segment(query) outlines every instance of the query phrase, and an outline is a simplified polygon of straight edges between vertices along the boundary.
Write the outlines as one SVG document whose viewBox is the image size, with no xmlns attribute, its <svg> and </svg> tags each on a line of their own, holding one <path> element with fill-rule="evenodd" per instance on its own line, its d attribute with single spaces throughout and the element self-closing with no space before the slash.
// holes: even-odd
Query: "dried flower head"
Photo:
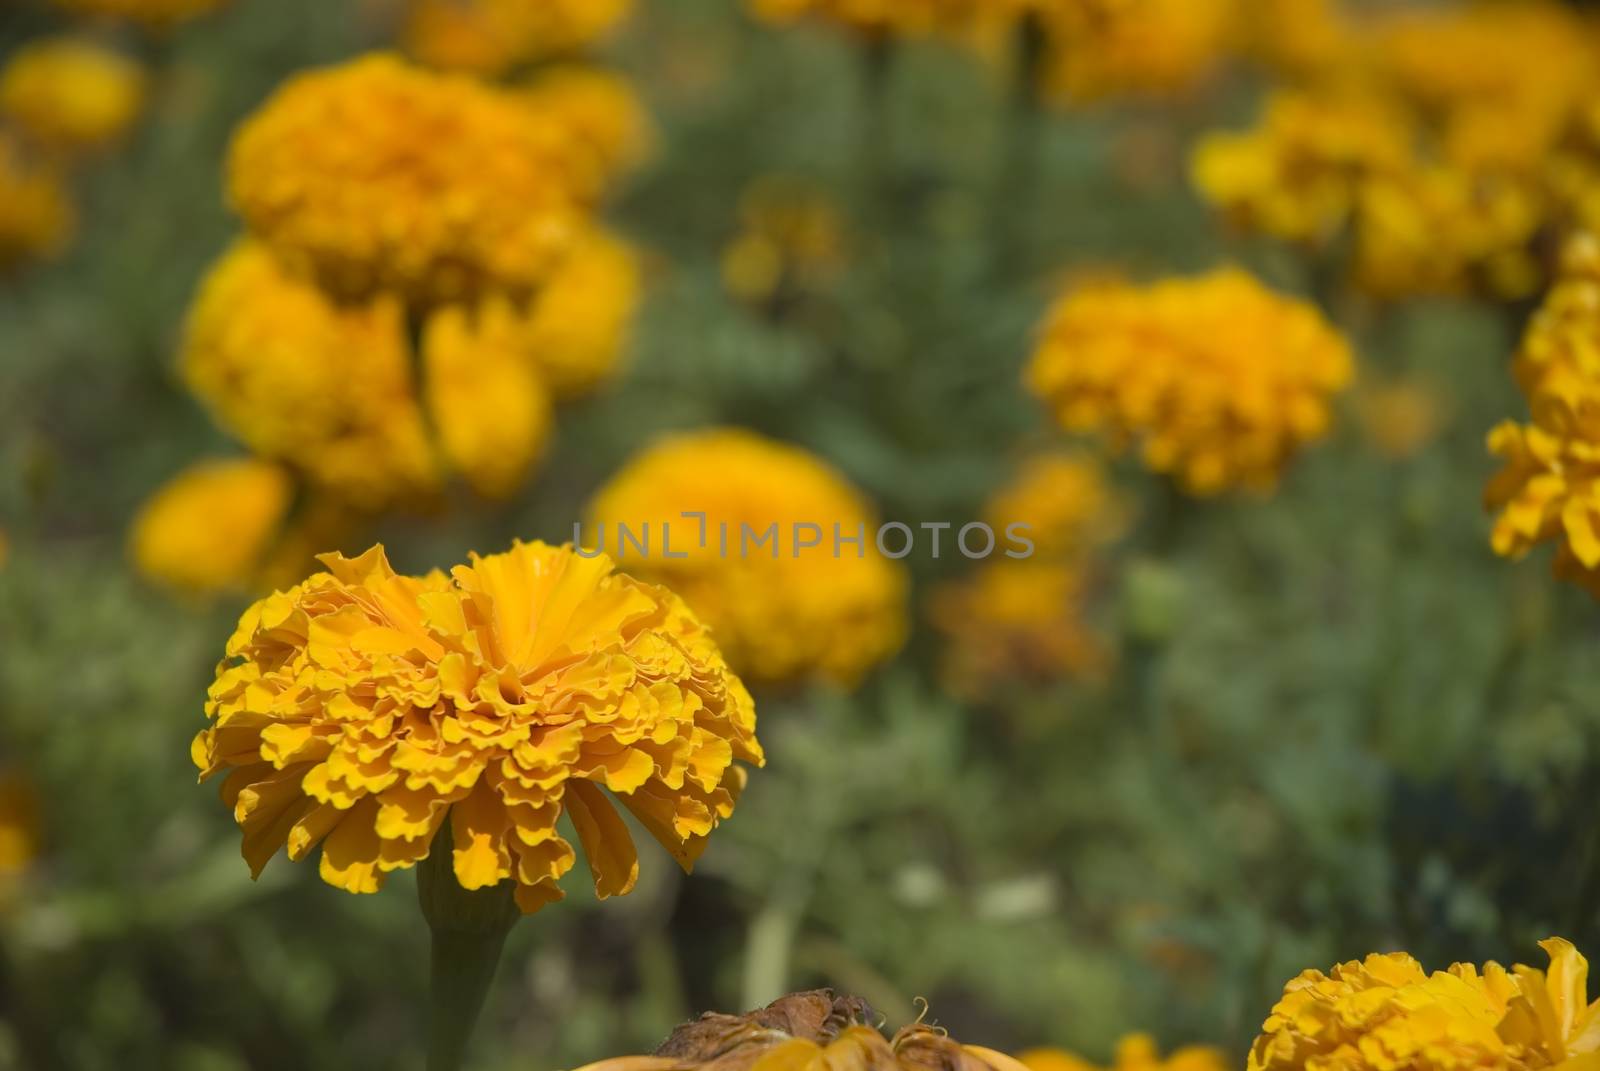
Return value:
<svg viewBox="0 0 1600 1071">
<path fill-rule="evenodd" d="M 32 41 L 15 51 L 0 72 L 0 114 L 40 145 L 54 152 L 72 153 L 96 150 L 120 139 L 137 119 L 145 94 L 145 74 L 138 64 L 122 54 L 71 36 Z"/>
<path fill-rule="evenodd" d="M 889 1040 L 875 1027 L 872 1010 L 858 998 L 837 998 L 827 989 L 785 996 L 762 1010 L 743 1015 L 708 1014 L 679 1028 L 652 1056 L 620 1057 L 589 1065 L 580 1071 L 746 1071 L 781 1067 L 809 1071 L 837 1068 L 867 1071 L 1027 1071 L 1019 1062 L 994 1050 L 954 1042 L 944 1031 L 919 1023 L 906 1027 Z"/>
<path fill-rule="evenodd" d="M 250 587 L 282 529 L 294 489 L 289 473 L 275 464 L 251 459 L 228 459 L 197 462 L 166 483 L 143 505 L 131 528 L 130 549 L 135 566 L 145 578 L 185 594 L 203 596 Z"/>
<path fill-rule="evenodd" d="M 432 493 L 441 481 L 418 403 L 402 309 L 386 298 L 364 306 L 335 306 L 315 287 L 286 273 L 266 248 L 245 240 L 223 257 L 205 280 L 189 313 L 180 365 L 184 380 L 222 426 L 257 455 L 290 464 L 314 484 L 355 505 L 373 509 Z"/>
<path fill-rule="evenodd" d="M 906 579 L 903 568 L 878 552 L 876 520 L 864 499 L 836 470 L 803 450 L 736 429 L 712 429 L 667 437 L 636 456 L 595 495 L 588 512 L 603 540 L 620 538 L 619 524 L 635 536 L 654 531 L 657 542 L 638 570 L 678 591 L 712 629 L 734 667 L 748 677 L 768 683 L 789 682 L 814 676 L 849 684 L 897 651 L 906 632 Z M 629 547 L 613 547 L 622 558 Z M 661 543 L 670 531 L 671 548 Z"/>
<path fill-rule="evenodd" d="M 256 875 L 281 846 L 297 861 L 321 845 L 321 877 L 355 894 L 376 892 L 389 873 L 426 859 L 447 819 L 454 875 L 468 891 L 514 881 L 516 903 L 526 913 L 563 897 L 557 881 L 575 864 L 575 850 L 556 830 L 563 813 L 571 818 L 601 897 L 630 892 L 639 871 L 634 843 L 602 786 L 688 869 L 720 820 L 730 815 L 747 776 L 735 760 L 761 765 L 752 700 L 691 612 L 670 592 L 615 573 L 608 557 L 583 558 L 567 547 L 518 543 L 509 551 L 421 577 L 396 575 L 379 546 L 354 559 L 325 555 L 326 571 L 257 603 L 243 615 L 208 695 L 208 727 L 197 736 L 192 752 L 204 778 L 226 773 L 221 793 L 244 831 L 243 854 Z"/>
<path fill-rule="evenodd" d="M 1270 489 L 1299 449 L 1324 435 L 1331 422 L 1331 401 L 1353 378 L 1354 362 L 1347 344 L 1310 303 L 1276 294 L 1242 271 L 1224 268 L 1196 278 L 1167 280 L 1145 288 L 1117 282 L 1072 290 L 1052 311 L 1027 376 L 1031 391 L 1044 400 L 1065 430 L 1098 434 L 1116 448 L 1135 441 L 1147 467 L 1178 480 L 1192 495 L 1213 495 L 1237 487 Z"/>
<path fill-rule="evenodd" d="M 341 300 L 359 300 L 389 289 L 418 307 L 449 303 L 496 291 L 524 298 L 550 275 L 581 231 L 586 218 L 581 162 L 564 127 L 525 105 L 517 96 L 462 76 L 433 74 L 381 53 L 297 76 L 280 89 L 236 134 L 228 162 L 230 197 L 252 232 L 294 270 L 310 276 Z"/>
<path fill-rule="evenodd" d="M 1570 1058 L 1593 1053 L 1600 1044 L 1596 1010 L 1586 998 L 1587 962 L 1567 940 L 1552 938 L 1540 943 L 1552 959 L 1548 973 L 1519 964 L 1510 971 L 1491 961 L 1482 968 L 1460 963 L 1429 975 L 1408 953 L 1393 953 L 1340 964 L 1327 973 L 1310 969 L 1289 982 L 1253 1047 L 1248 1061 L 1249 1071 L 1303 1071 L 1309 1067 L 1343 1071 L 1524 1071 L 1561 1065 Z"/>
</svg>

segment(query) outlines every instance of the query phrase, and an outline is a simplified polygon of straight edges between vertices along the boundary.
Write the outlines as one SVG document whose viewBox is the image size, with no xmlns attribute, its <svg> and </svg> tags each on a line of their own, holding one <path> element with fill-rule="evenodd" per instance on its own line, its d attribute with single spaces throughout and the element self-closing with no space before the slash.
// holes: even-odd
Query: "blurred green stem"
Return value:
<svg viewBox="0 0 1600 1071">
<path fill-rule="evenodd" d="M 860 211 L 864 222 L 878 225 L 880 221 L 872 218 L 888 207 L 889 201 L 886 190 L 890 124 L 889 119 L 889 87 L 893 67 L 894 41 L 887 33 L 875 33 L 866 38 L 861 48 L 862 104 L 860 115 L 860 141 L 857 163 L 860 186 Z"/>
<path fill-rule="evenodd" d="M 452 837 L 448 820 L 435 837 L 433 850 L 418 869 L 419 902 L 432 934 L 432 950 L 426 1071 L 460 1071 L 469 1042 L 493 981 L 507 936 L 520 915 L 513 897 L 515 884 L 507 880 L 487 889 L 465 890 L 458 882 L 453 869 Z"/>
</svg>

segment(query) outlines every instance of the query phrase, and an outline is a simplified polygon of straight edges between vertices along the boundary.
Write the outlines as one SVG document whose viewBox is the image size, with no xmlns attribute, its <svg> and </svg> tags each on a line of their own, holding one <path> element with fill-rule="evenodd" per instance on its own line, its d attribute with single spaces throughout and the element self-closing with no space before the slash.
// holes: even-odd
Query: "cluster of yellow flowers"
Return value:
<svg viewBox="0 0 1600 1071">
<path fill-rule="evenodd" d="M 1535 292 L 1543 280 L 1539 240 L 1548 230 L 1584 216 L 1600 171 L 1600 143 L 1586 135 L 1583 112 L 1596 86 L 1592 48 L 1583 20 L 1561 4 L 1533 2 L 1459 5 L 1347 18 L 1328 11 L 1298 50 L 1311 58 L 1283 65 L 1292 83 L 1269 97 L 1261 122 L 1251 131 L 1209 134 L 1195 148 L 1192 171 L 1199 191 L 1233 222 L 1283 239 L 1325 247 L 1348 234 L 1353 248 L 1352 279 L 1378 298 L 1474 293 L 1516 299 Z"/>
<path fill-rule="evenodd" d="M 995 493 L 984 509 L 984 522 L 997 532 L 1023 524 L 1033 552 L 1028 558 L 986 560 L 969 576 L 936 592 L 929 609 L 934 623 L 949 639 L 944 667 L 948 685 L 959 694 L 982 695 L 1001 681 L 1047 681 L 1067 677 L 1094 677 L 1104 670 L 1107 660 L 1106 644 L 1084 623 L 1084 604 L 1096 570 L 1095 553 L 1121 536 L 1127 522 L 1127 509 L 1100 464 L 1087 455 L 1060 451 L 1028 458 L 1012 481 Z"/>
<path fill-rule="evenodd" d="M 1090 285 L 1070 291 L 1051 313 L 1026 378 L 1066 431 L 1099 434 L 1113 449 L 1137 442 L 1146 466 L 1176 479 L 1191 495 L 1210 496 L 1238 487 L 1272 488 L 1287 463 L 1302 447 L 1324 435 L 1331 421 L 1331 402 L 1353 379 L 1354 361 L 1346 343 L 1311 304 L 1272 292 L 1242 270 L 1222 269 L 1196 278 L 1167 280 L 1145 288 L 1118 282 Z"/>
<path fill-rule="evenodd" d="M 1221 1051 L 1208 1046 L 1185 1046 L 1162 1058 L 1154 1039 L 1147 1034 L 1137 1033 L 1125 1036 L 1118 1042 L 1111 1067 L 1103 1069 L 1073 1053 L 1058 1049 L 1036 1049 L 1022 1053 L 1019 1059 L 1030 1071 L 1225 1071 L 1229 1064 Z"/>
<path fill-rule="evenodd" d="M 72 236 L 76 216 L 68 189 L 67 175 L 75 164 L 122 139 L 139 116 L 145 94 L 145 73 L 137 63 L 116 51 L 75 37 L 52 37 L 32 41 L 18 48 L 0 68 L 0 271 L 28 261 L 50 257 L 63 249 Z"/>
<path fill-rule="evenodd" d="M 327 570 L 246 610 L 208 695 L 208 726 L 192 745 L 202 779 L 225 773 L 222 794 L 244 832 L 243 853 L 254 874 L 282 847 L 297 861 L 321 846 L 321 876 L 353 894 L 376 892 L 390 873 L 426 859 L 438 834 L 448 835 L 455 878 L 468 891 L 512 880 L 518 906 L 527 913 L 562 897 L 558 881 L 575 864 L 575 851 L 556 829 L 561 816 L 570 816 L 601 897 L 628 893 L 638 875 L 636 848 L 602 785 L 688 870 L 719 820 L 730 815 L 747 776 L 736 761 L 761 765 L 752 700 L 693 614 L 674 594 L 616 573 L 608 557 L 581 558 L 572 549 L 519 543 L 510 551 L 416 578 L 396 574 L 379 546 L 354 559 L 325 556 Z"/>
<path fill-rule="evenodd" d="M 309 491 L 295 501 L 332 501 L 361 514 L 434 502 L 450 477 L 491 499 L 513 495 L 542 455 L 553 429 L 552 402 L 594 391 L 615 373 L 627 345 L 641 286 L 640 258 L 628 244 L 600 228 L 588 210 L 603 188 L 638 153 L 641 118 L 616 122 L 618 87 L 598 72 L 553 72 L 524 91 L 495 88 L 461 76 L 433 74 L 382 54 L 300 77 L 277 95 L 238 133 L 231 159 L 232 193 L 252 233 L 220 260 L 200 288 L 189 317 L 180 364 L 183 379 L 222 427 L 261 460 L 285 466 Z M 183 474 L 151 504 L 167 523 L 143 525 L 134 556 L 153 579 L 199 595 L 259 574 L 222 555 L 178 568 L 180 539 L 158 549 L 162 534 L 256 496 L 242 466 Z M 239 518 L 263 526 L 247 546 L 273 548 L 295 530 L 280 511 L 254 510 Z"/>
<path fill-rule="evenodd" d="M 1580 583 L 1600 598 L 1600 240 L 1582 234 L 1570 242 L 1564 252 L 1561 275 L 1530 324 L 1516 360 L 1515 376 L 1530 405 L 1532 423 L 1502 422 L 1489 435 L 1489 448 L 1506 463 L 1486 489 L 1486 505 L 1497 513 L 1491 540 L 1497 554 L 1520 558 L 1542 542 L 1556 545 L 1556 574 Z"/>
<path fill-rule="evenodd" d="M 878 551 L 876 518 L 861 494 L 825 462 L 802 450 L 731 427 L 669 436 L 642 451 L 595 494 L 588 511 L 601 550 L 609 547 L 628 567 L 677 591 L 712 629 L 735 670 L 764 684 L 794 682 L 816 677 L 848 685 L 898 650 L 907 631 L 905 569 Z M 636 537 L 654 535 L 658 541 L 644 560 L 629 561 L 621 527 Z M 816 526 L 815 541 L 796 534 L 802 525 Z"/>
<path fill-rule="evenodd" d="M 1289 982 L 1252 1048 L 1248 1063 L 1249 1071 L 1309 1071 L 1320 1067 L 1351 1071 L 1529 1071 L 1566 1066 L 1580 1059 L 1586 1067 L 1600 1048 L 1600 1018 L 1586 997 L 1587 962 L 1572 944 L 1558 937 L 1540 943 L 1551 959 L 1548 972 L 1520 965 L 1508 970 L 1491 961 L 1480 968 L 1460 963 L 1430 974 L 1408 953 L 1376 954 L 1323 971 L 1308 970 Z"/>
<path fill-rule="evenodd" d="M 632 13 L 634 0 L 542 0 L 536 4 L 524 0 L 411 0 L 403 36 L 406 51 L 429 66 L 468 71 L 486 77 L 499 77 L 518 65 L 578 53 L 614 33 Z"/>
</svg>

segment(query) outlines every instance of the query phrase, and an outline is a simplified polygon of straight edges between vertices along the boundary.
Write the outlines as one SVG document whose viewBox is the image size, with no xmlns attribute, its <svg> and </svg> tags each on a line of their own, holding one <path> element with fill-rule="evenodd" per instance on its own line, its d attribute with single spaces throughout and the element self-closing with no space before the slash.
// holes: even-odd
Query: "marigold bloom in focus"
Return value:
<svg viewBox="0 0 1600 1071">
<path fill-rule="evenodd" d="M 827 989 L 786 996 L 763 1009 L 744 1015 L 708 1013 L 682 1026 L 656 1050 L 656 1056 L 617 1057 L 589 1065 L 579 1071 L 698 1071 L 702 1068 L 730 1071 L 784 1068 L 806 1071 L 849 1068 L 853 1071 L 929 1071 L 933 1069 L 959 1069 L 963 1071 L 1028 1071 L 1021 1063 L 997 1051 L 956 1042 L 944 1031 L 920 1023 L 905 1027 L 888 1040 L 875 1026 L 877 1019 L 869 1006 L 858 998 L 836 997 Z"/>
<path fill-rule="evenodd" d="M 433 74 L 381 53 L 299 76 L 286 83 L 236 134 L 228 160 L 230 199 L 253 233 L 295 271 L 309 275 L 342 300 L 363 300 L 379 290 L 391 290 L 417 306 L 445 304 L 499 291 L 524 298 L 552 273 L 586 223 L 582 168 L 566 128 L 524 105 L 513 93 L 492 88 L 465 76 Z"/>
<path fill-rule="evenodd" d="M 654 135 L 650 118 L 633 85 L 623 76 L 597 67 L 573 64 L 547 68 L 534 77 L 523 91 L 524 100 L 537 112 L 565 128 L 571 141 L 584 188 L 601 192 L 622 175 L 645 161 L 652 149 Z"/>
<path fill-rule="evenodd" d="M 53 0 L 57 6 L 79 15 L 119 18 L 142 24 L 153 29 L 162 29 L 207 14 L 223 6 L 224 0 Z"/>
<path fill-rule="evenodd" d="M 1028 387 L 1048 405 L 1064 430 L 1099 434 L 1114 447 L 1137 442 L 1145 465 L 1174 478 L 1192 495 L 1213 495 L 1238 487 L 1270 489 L 1297 451 L 1325 434 L 1331 421 L 1331 401 L 1353 378 L 1354 362 L 1347 344 L 1310 303 L 1273 293 L 1242 270 L 1222 269 L 1196 278 L 1167 280 L 1145 288 L 1121 283 L 1094 285 L 1072 291 L 1053 309 L 1027 375 Z"/>
<path fill-rule="evenodd" d="M 1491 538 L 1496 554 L 1519 559 L 1541 543 L 1556 544 L 1556 574 L 1578 582 L 1600 598 L 1600 356 L 1600 246 L 1592 236 L 1580 235 L 1567 245 L 1561 277 L 1530 324 L 1513 369 L 1531 407 L 1532 423 L 1501 422 L 1489 435 L 1489 449 L 1506 463 L 1485 490 L 1487 508 L 1498 511 Z"/>
<path fill-rule="evenodd" d="M 608 557 L 582 558 L 568 548 L 518 543 L 509 551 L 421 577 L 396 575 L 379 546 L 354 559 L 325 555 L 326 571 L 257 603 L 243 615 L 208 697 L 209 727 L 194 740 L 193 756 L 203 779 L 226 773 L 221 793 L 244 831 L 243 855 L 256 875 L 282 846 L 295 861 L 322 845 L 320 875 L 330 884 L 354 893 L 375 893 L 390 873 L 424 860 L 448 818 L 455 879 L 467 891 L 514 881 L 516 903 L 527 914 L 563 896 L 558 881 L 575 863 L 575 850 L 556 830 L 563 813 L 571 817 L 601 898 L 630 892 L 639 867 L 632 839 L 602 785 L 686 868 L 691 867 L 717 823 L 731 814 L 747 775 L 735 762 L 763 763 L 750 696 L 691 612 L 670 592 L 615 572 Z"/>
<path fill-rule="evenodd" d="M 1124 1036 L 1117 1044 L 1114 1059 L 1109 1068 L 1103 1069 L 1075 1054 L 1059 1049 L 1037 1049 L 1022 1053 L 1018 1059 L 1031 1071 L 1227 1071 L 1229 1064 L 1221 1051 L 1210 1046 L 1187 1046 L 1179 1048 L 1163 1059 L 1153 1038 L 1143 1032 Z"/>
<path fill-rule="evenodd" d="M 76 227 L 76 213 L 59 174 L 30 157 L 22 145 L 4 131 L 0 131 L 0 273 L 27 261 L 55 256 L 69 243 Z"/>
<path fill-rule="evenodd" d="M 145 74 L 137 63 L 119 53 L 81 40 L 64 37 L 34 41 L 16 50 L 0 73 L 0 114 L 37 143 L 54 151 L 70 153 L 98 149 L 123 137 L 138 115 L 145 93 Z"/>
<path fill-rule="evenodd" d="M 180 473 L 156 491 L 141 509 L 132 526 L 129 546 L 135 567 L 146 578 L 177 591 L 202 597 L 251 585 L 282 528 L 294 492 L 291 478 L 280 466 L 251 459 L 228 459 L 199 462 Z"/>
<path fill-rule="evenodd" d="M 636 571 L 674 588 L 710 627 L 734 668 L 749 678 L 775 684 L 817 676 L 848 685 L 897 651 L 906 633 L 906 578 L 902 567 L 876 550 L 877 521 L 861 495 L 835 470 L 808 452 L 737 429 L 712 429 L 667 437 L 637 455 L 594 496 L 588 514 L 602 540 L 617 541 L 621 524 L 637 538 L 648 525 L 656 540 Z M 860 544 L 842 544 L 835 556 L 835 531 L 844 539 L 862 538 Z M 629 547 L 606 542 L 624 561 Z M 704 512 L 704 524 L 684 515 L 685 511 Z M 672 558 L 661 541 L 670 530 Z M 815 545 L 796 547 L 816 535 Z"/>
<path fill-rule="evenodd" d="M 381 299 L 368 306 L 335 306 L 315 287 L 287 274 L 263 246 L 244 240 L 220 260 L 206 279 L 189 313 L 180 365 L 185 382 L 221 425 L 257 455 L 289 464 L 314 484 L 359 507 L 374 509 L 432 493 L 441 481 L 422 419 L 402 310 L 395 301 Z"/>
<path fill-rule="evenodd" d="M 516 65 L 580 51 L 597 43 L 616 31 L 632 12 L 635 0 L 412 0 L 403 36 L 406 50 L 425 65 L 462 70 L 488 77 L 500 76 Z"/>
<path fill-rule="evenodd" d="M 1482 967 L 1459 963 L 1430 975 L 1407 953 L 1375 954 L 1336 966 L 1329 973 L 1310 969 L 1289 982 L 1251 1050 L 1248 1071 L 1304 1071 L 1309 1068 L 1333 1068 L 1339 1071 L 1535 1071 L 1592 1054 L 1600 1044 L 1600 1020 L 1586 996 L 1587 962 L 1568 941 L 1553 937 L 1540 943 L 1551 958 L 1548 972 L 1519 965 L 1509 971 L 1492 961 Z"/>
<path fill-rule="evenodd" d="M 1202 195 L 1234 222 L 1284 240 L 1323 245 L 1347 227 L 1365 178 L 1409 167 L 1415 133 L 1404 116 L 1379 97 L 1369 94 L 1280 91 L 1269 98 L 1260 125 L 1246 132 L 1214 132 L 1201 139 L 1193 154 L 1193 180 Z"/>
</svg>

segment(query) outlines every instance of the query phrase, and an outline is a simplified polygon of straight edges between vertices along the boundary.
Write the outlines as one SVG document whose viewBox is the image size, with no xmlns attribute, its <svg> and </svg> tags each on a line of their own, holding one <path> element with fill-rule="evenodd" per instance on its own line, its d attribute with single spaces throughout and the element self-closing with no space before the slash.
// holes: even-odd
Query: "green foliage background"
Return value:
<svg viewBox="0 0 1600 1071">
<path fill-rule="evenodd" d="M 1155 611 L 1162 633 L 1129 650 L 1110 685 L 1015 689 L 979 705 L 940 692 L 938 640 L 921 623 L 905 653 L 850 696 L 820 692 L 761 696 L 762 735 L 772 759 L 689 881 L 652 848 L 636 894 L 601 906 L 574 876 L 569 901 L 518 927 L 484 1028 L 477 1067 L 545 1069 L 648 1048 L 688 1015 L 825 982 L 864 994 L 897 1024 L 922 996 L 957 1037 L 998 1047 L 1059 1043 L 1103 1058 L 1119 1033 L 1147 1028 L 1168 1044 L 1212 1041 L 1240 1058 L 1283 981 L 1303 968 L 1403 946 L 1438 967 L 1453 959 L 1540 960 L 1534 941 L 1555 931 L 1597 950 L 1596 607 L 1535 564 L 1494 560 L 1479 503 L 1488 427 L 1523 408 L 1505 368 L 1524 310 L 1429 302 L 1348 326 L 1370 371 L 1424 376 L 1451 414 L 1445 434 L 1409 463 L 1384 461 L 1346 410 L 1335 438 L 1300 461 L 1277 496 L 1187 507 L 1178 539 L 1158 542 L 1147 520 L 1119 551 L 1098 609 L 1103 630 Z M 229 10 L 144 49 L 160 70 L 153 110 L 136 141 L 81 181 L 85 231 L 70 256 L 0 287 L 0 522 L 14 545 L 0 577 L 0 764 L 27 773 L 43 796 L 44 851 L 16 906 L 0 919 L 0 1068 L 355 1071 L 419 1067 L 426 939 L 407 874 L 377 897 L 349 898 L 281 859 L 250 883 L 231 820 L 187 758 L 214 662 L 241 603 L 186 607 L 136 581 L 124 561 L 125 526 L 143 496 L 194 457 L 232 449 L 176 384 L 171 368 L 181 314 L 197 278 L 235 229 L 220 201 L 220 162 L 230 128 L 288 73 L 389 41 L 383 10 L 322 0 L 237 0 Z M 392 523 L 379 533 L 403 568 L 425 569 L 523 537 L 567 538 L 584 498 L 657 430 L 729 421 L 806 444 L 844 468 L 894 520 L 969 519 L 1023 451 L 1056 439 L 1018 382 L 1033 327 L 1065 271 L 1111 264 L 1143 277 L 1240 258 L 1286 289 L 1306 290 L 1307 268 L 1264 246 L 1230 247 L 1183 182 L 1184 145 L 1200 128 L 1249 113 L 1258 85 L 1242 74 L 1187 102 L 1052 115 L 1022 129 L 1002 71 L 931 42 L 895 54 L 882 101 L 869 99 L 855 49 L 829 34 L 757 28 L 727 0 L 654 0 L 610 57 L 638 80 L 661 125 L 661 156 L 620 198 L 612 218 L 654 253 L 651 292 L 629 377 L 607 396 L 563 412 L 558 446 L 540 478 L 509 506 Z M 717 267 L 744 186 L 773 173 L 805 176 L 834 191 L 851 216 L 852 265 L 835 292 L 774 323 L 725 296 Z M 0 48 L 60 23 L 13 4 L 0 13 Z M 919 599 L 963 563 L 915 556 Z M 1154 515 L 1162 489 L 1125 464 L 1119 479 Z"/>
</svg>

